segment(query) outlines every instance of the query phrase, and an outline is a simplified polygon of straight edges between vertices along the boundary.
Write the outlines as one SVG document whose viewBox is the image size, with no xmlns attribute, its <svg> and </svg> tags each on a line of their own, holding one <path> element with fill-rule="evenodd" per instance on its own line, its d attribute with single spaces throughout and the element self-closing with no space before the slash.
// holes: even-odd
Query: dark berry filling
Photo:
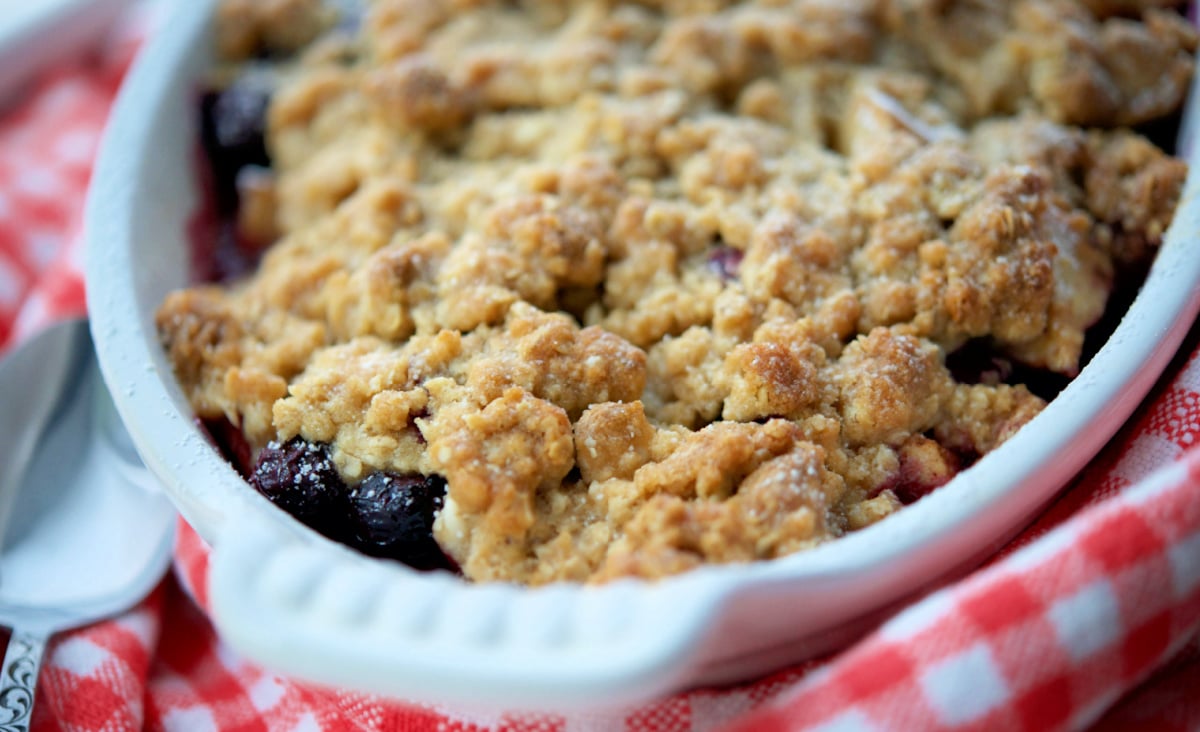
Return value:
<svg viewBox="0 0 1200 732">
<path fill-rule="evenodd" d="M 901 450 L 900 459 L 900 476 L 893 490 L 899 500 L 906 505 L 913 503 L 945 484 L 960 470 L 958 462 L 949 451 L 943 451 L 946 459 L 945 470 L 930 470 L 915 457 Z"/>
<path fill-rule="evenodd" d="M 1029 391 L 1047 401 L 1053 400 L 1072 381 L 1070 376 L 1027 365 L 1003 355 L 989 338 L 973 339 L 946 356 L 945 364 L 957 382 L 967 384 L 998 384 L 1025 385 Z M 1086 366 L 1111 336 L 1136 297 L 1148 273 L 1149 263 L 1140 263 L 1119 269 L 1103 315 L 1086 332 L 1080 359 L 1080 368 Z"/>
<path fill-rule="evenodd" d="M 202 199 L 200 207 L 188 222 L 188 233 L 192 244 L 192 263 L 195 279 L 202 281 L 221 282 L 236 279 L 253 270 L 262 251 L 269 242 L 250 241 L 238 225 L 240 203 L 239 178 L 252 178 L 256 172 L 268 173 L 270 160 L 265 141 L 266 114 L 275 81 L 268 70 L 253 70 L 245 73 L 226 87 L 203 90 L 199 100 L 199 125 L 200 129 L 199 172 L 202 183 Z"/>
<path fill-rule="evenodd" d="M 260 453 L 249 482 L 263 495 L 303 523 L 323 533 L 334 535 L 341 533 L 340 518 L 344 513 L 345 489 L 326 445 L 308 443 L 297 437 L 285 443 L 270 442 Z"/>
<path fill-rule="evenodd" d="M 448 568 L 447 560 L 434 540 L 432 534 L 434 519 L 443 506 L 446 484 L 440 476 L 396 475 L 379 472 L 369 476 L 349 491 L 348 500 L 351 541 L 355 547 L 368 555 L 399 559 L 418 569 Z"/>
<path fill-rule="evenodd" d="M 947 483 L 960 472 L 978 460 L 978 455 L 949 448 L 927 436 L 915 436 L 897 450 L 898 470 L 873 491 L 871 495 L 877 495 L 884 490 L 891 490 L 901 503 L 908 505 L 914 503 Z"/>
<path fill-rule="evenodd" d="M 980 341 L 973 341 L 948 355 L 946 361 L 946 366 L 957 382 L 968 384 L 995 384 L 1006 383 L 1012 375 L 1014 369 L 1012 361 L 996 353 L 987 343 Z"/>
<path fill-rule="evenodd" d="M 215 419 L 199 420 L 200 424 L 210 437 L 212 441 L 225 458 L 243 476 L 249 476 L 252 472 L 254 467 L 252 450 L 241 429 L 234 425 L 225 417 Z"/>
<path fill-rule="evenodd" d="M 1070 381 L 1070 377 L 1047 370 L 1031 367 L 1015 361 L 1001 354 L 989 339 L 975 339 L 947 355 L 945 363 L 955 380 L 963 384 L 1023 384 L 1034 394 L 1048 401 L 1052 400 Z"/>
<path fill-rule="evenodd" d="M 721 245 L 715 247 L 709 254 L 707 263 L 710 270 L 719 276 L 725 281 L 731 281 L 738 278 L 741 264 L 744 257 L 744 252 L 729 246 Z"/>
<path fill-rule="evenodd" d="M 236 212 L 238 203 L 237 178 L 240 171 L 247 166 L 269 167 L 270 161 L 265 142 L 265 118 L 272 91 L 272 80 L 264 73 L 246 73 L 223 89 L 204 92 L 200 100 L 201 121 L 201 143 L 212 172 L 212 180 L 218 212 L 222 217 L 232 217 Z"/>
<path fill-rule="evenodd" d="M 260 250 L 242 239 L 236 222 L 216 215 L 209 204 L 196 211 L 188 223 L 188 235 L 191 241 L 204 243 L 193 249 L 192 268 L 198 280 L 209 282 L 228 282 L 243 276 L 254 270 Z"/>
<path fill-rule="evenodd" d="M 261 451 L 255 464 L 249 465 L 249 448 L 241 432 L 226 420 L 214 420 L 203 423 L 227 459 L 246 474 L 251 485 L 263 495 L 298 520 L 325 535 L 371 556 L 393 559 L 422 570 L 445 569 L 457 572 L 457 567 L 440 549 L 433 537 L 433 523 L 444 502 L 446 483 L 442 476 L 398 475 L 381 472 L 372 474 L 355 486 L 347 486 L 341 478 L 331 457 L 328 445 L 308 442 L 298 437 L 282 444 L 272 441 Z"/>
</svg>

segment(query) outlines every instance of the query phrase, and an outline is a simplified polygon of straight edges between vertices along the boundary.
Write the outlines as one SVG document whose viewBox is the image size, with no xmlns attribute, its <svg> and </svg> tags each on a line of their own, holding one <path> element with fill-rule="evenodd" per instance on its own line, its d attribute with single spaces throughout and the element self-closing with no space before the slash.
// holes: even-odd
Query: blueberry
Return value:
<svg viewBox="0 0 1200 732">
<path fill-rule="evenodd" d="M 247 73 L 223 89 L 206 92 L 201 99 L 201 139 L 206 157 L 211 167 L 219 213 L 227 216 L 236 212 L 237 202 L 236 182 L 238 173 L 242 168 L 252 165 L 268 167 L 270 162 L 265 142 L 266 115 L 274 83 L 266 73 Z"/>
<path fill-rule="evenodd" d="M 348 495 L 351 544 L 368 555 L 396 559 L 418 569 L 450 568 L 450 564 L 439 548 L 432 534 L 434 520 L 443 505 L 446 488 L 445 480 L 439 475 L 423 476 L 418 474 L 398 475 L 381 472 L 370 475 L 350 490 Z"/>
<path fill-rule="evenodd" d="M 211 107 L 211 117 L 213 140 L 220 150 L 245 152 L 262 164 L 264 155 L 260 154 L 264 147 L 265 115 L 270 97 L 269 89 L 262 84 L 243 80 L 234 83 L 224 90 L 216 94 Z"/>
<path fill-rule="evenodd" d="M 709 269 L 726 281 L 731 281 L 738 278 L 741 263 L 744 257 L 744 252 L 732 247 L 721 245 L 714 248 L 710 253 L 707 262 Z"/>
<path fill-rule="evenodd" d="M 261 451 L 250 479 L 251 484 L 267 498 L 303 523 L 334 538 L 338 537 L 345 510 L 345 486 L 330 455 L 327 445 L 309 442 L 297 437 L 283 444 L 272 442 Z"/>
</svg>

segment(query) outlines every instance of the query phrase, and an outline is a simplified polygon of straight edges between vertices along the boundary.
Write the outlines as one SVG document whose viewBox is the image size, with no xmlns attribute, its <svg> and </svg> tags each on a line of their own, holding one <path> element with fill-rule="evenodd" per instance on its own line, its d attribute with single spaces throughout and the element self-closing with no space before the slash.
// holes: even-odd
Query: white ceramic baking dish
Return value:
<svg viewBox="0 0 1200 732">
<path fill-rule="evenodd" d="M 888 608 L 937 582 L 975 565 L 1028 522 L 1121 426 L 1171 358 L 1200 306 L 1197 183 L 1194 175 L 1147 285 L 1110 341 L 1071 385 L 1017 436 L 938 491 L 883 522 L 813 551 L 761 564 L 710 567 L 654 584 L 626 580 L 602 587 L 473 585 L 444 574 L 424 574 L 361 556 L 304 528 L 250 489 L 201 434 L 157 341 L 152 315 L 164 294 L 187 281 L 189 254 L 184 223 L 199 201 L 194 166 L 197 74 L 207 66 L 210 1 L 182 3 L 134 68 L 115 110 L 92 186 L 86 219 L 88 302 L 102 371 L 143 459 L 162 481 L 183 515 L 213 547 L 210 590 L 216 625 L 234 648 L 278 671 L 306 679 L 409 699 L 491 707 L 557 710 L 626 705 L 690 685 L 737 681 L 829 649 L 858 633 Z"/>
</svg>

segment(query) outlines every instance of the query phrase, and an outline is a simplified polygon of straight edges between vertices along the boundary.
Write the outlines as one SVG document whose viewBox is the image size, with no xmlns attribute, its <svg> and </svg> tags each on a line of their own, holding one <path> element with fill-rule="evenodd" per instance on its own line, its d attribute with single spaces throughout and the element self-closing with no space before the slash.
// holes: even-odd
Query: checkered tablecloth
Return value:
<svg viewBox="0 0 1200 732">
<path fill-rule="evenodd" d="M 33 727 L 40 730 L 325 730 L 358 729 L 450 730 L 783 730 L 1137 729 L 1200 730 L 1200 447 L 1200 330 L 1196 328 L 1155 391 L 1121 433 L 1038 522 L 988 565 L 904 609 L 854 646 L 828 657 L 732 688 L 695 690 L 626 711 L 588 716 L 524 715 L 471 716 L 454 709 L 406 705 L 348 691 L 316 688 L 267 672 L 226 647 L 205 616 L 207 549 L 185 525 L 181 531 L 174 572 L 150 597 L 124 615 L 59 637 L 52 643 L 40 682 Z M 117 84 L 136 46 L 136 33 L 113 39 L 99 56 L 52 70 L 0 116 L 0 349 L 11 347 L 47 321 L 84 310 L 79 228 L 81 203 L 99 135 Z"/>
</svg>

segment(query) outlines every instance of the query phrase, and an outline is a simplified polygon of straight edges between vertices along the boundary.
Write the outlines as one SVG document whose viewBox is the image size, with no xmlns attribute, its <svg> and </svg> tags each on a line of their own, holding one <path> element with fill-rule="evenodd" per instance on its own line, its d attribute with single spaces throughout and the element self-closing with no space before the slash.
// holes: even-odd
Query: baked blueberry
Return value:
<svg viewBox="0 0 1200 732">
<path fill-rule="evenodd" d="M 237 174 L 246 166 L 269 166 L 270 162 L 265 142 L 265 118 L 273 87 L 273 81 L 264 73 L 246 73 L 225 88 L 205 93 L 201 100 L 201 138 L 206 158 L 211 166 L 219 213 L 230 216 L 237 209 Z"/>
<path fill-rule="evenodd" d="M 249 482 L 261 493 L 274 503 L 305 524 L 332 537 L 340 535 L 341 518 L 345 513 L 345 487 L 330 456 L 328 445 L 311 443 L 297 437 L 285 443 L 271 442 L 260 453 Z"/>
<path fill-rule="evenodd" d="M 419 569 L 449 568 L 449 564 L 432 536 L 433 523 L 438 511 L 442 508 L 446 489 L 445 480 L 439 475 L 424 476 L 417 474 L 401 475 L 379 472 L 370 475 L 348 491 L 350 534 L 354 546 L 369 555 L 396 559 Z"/>
</svg>

